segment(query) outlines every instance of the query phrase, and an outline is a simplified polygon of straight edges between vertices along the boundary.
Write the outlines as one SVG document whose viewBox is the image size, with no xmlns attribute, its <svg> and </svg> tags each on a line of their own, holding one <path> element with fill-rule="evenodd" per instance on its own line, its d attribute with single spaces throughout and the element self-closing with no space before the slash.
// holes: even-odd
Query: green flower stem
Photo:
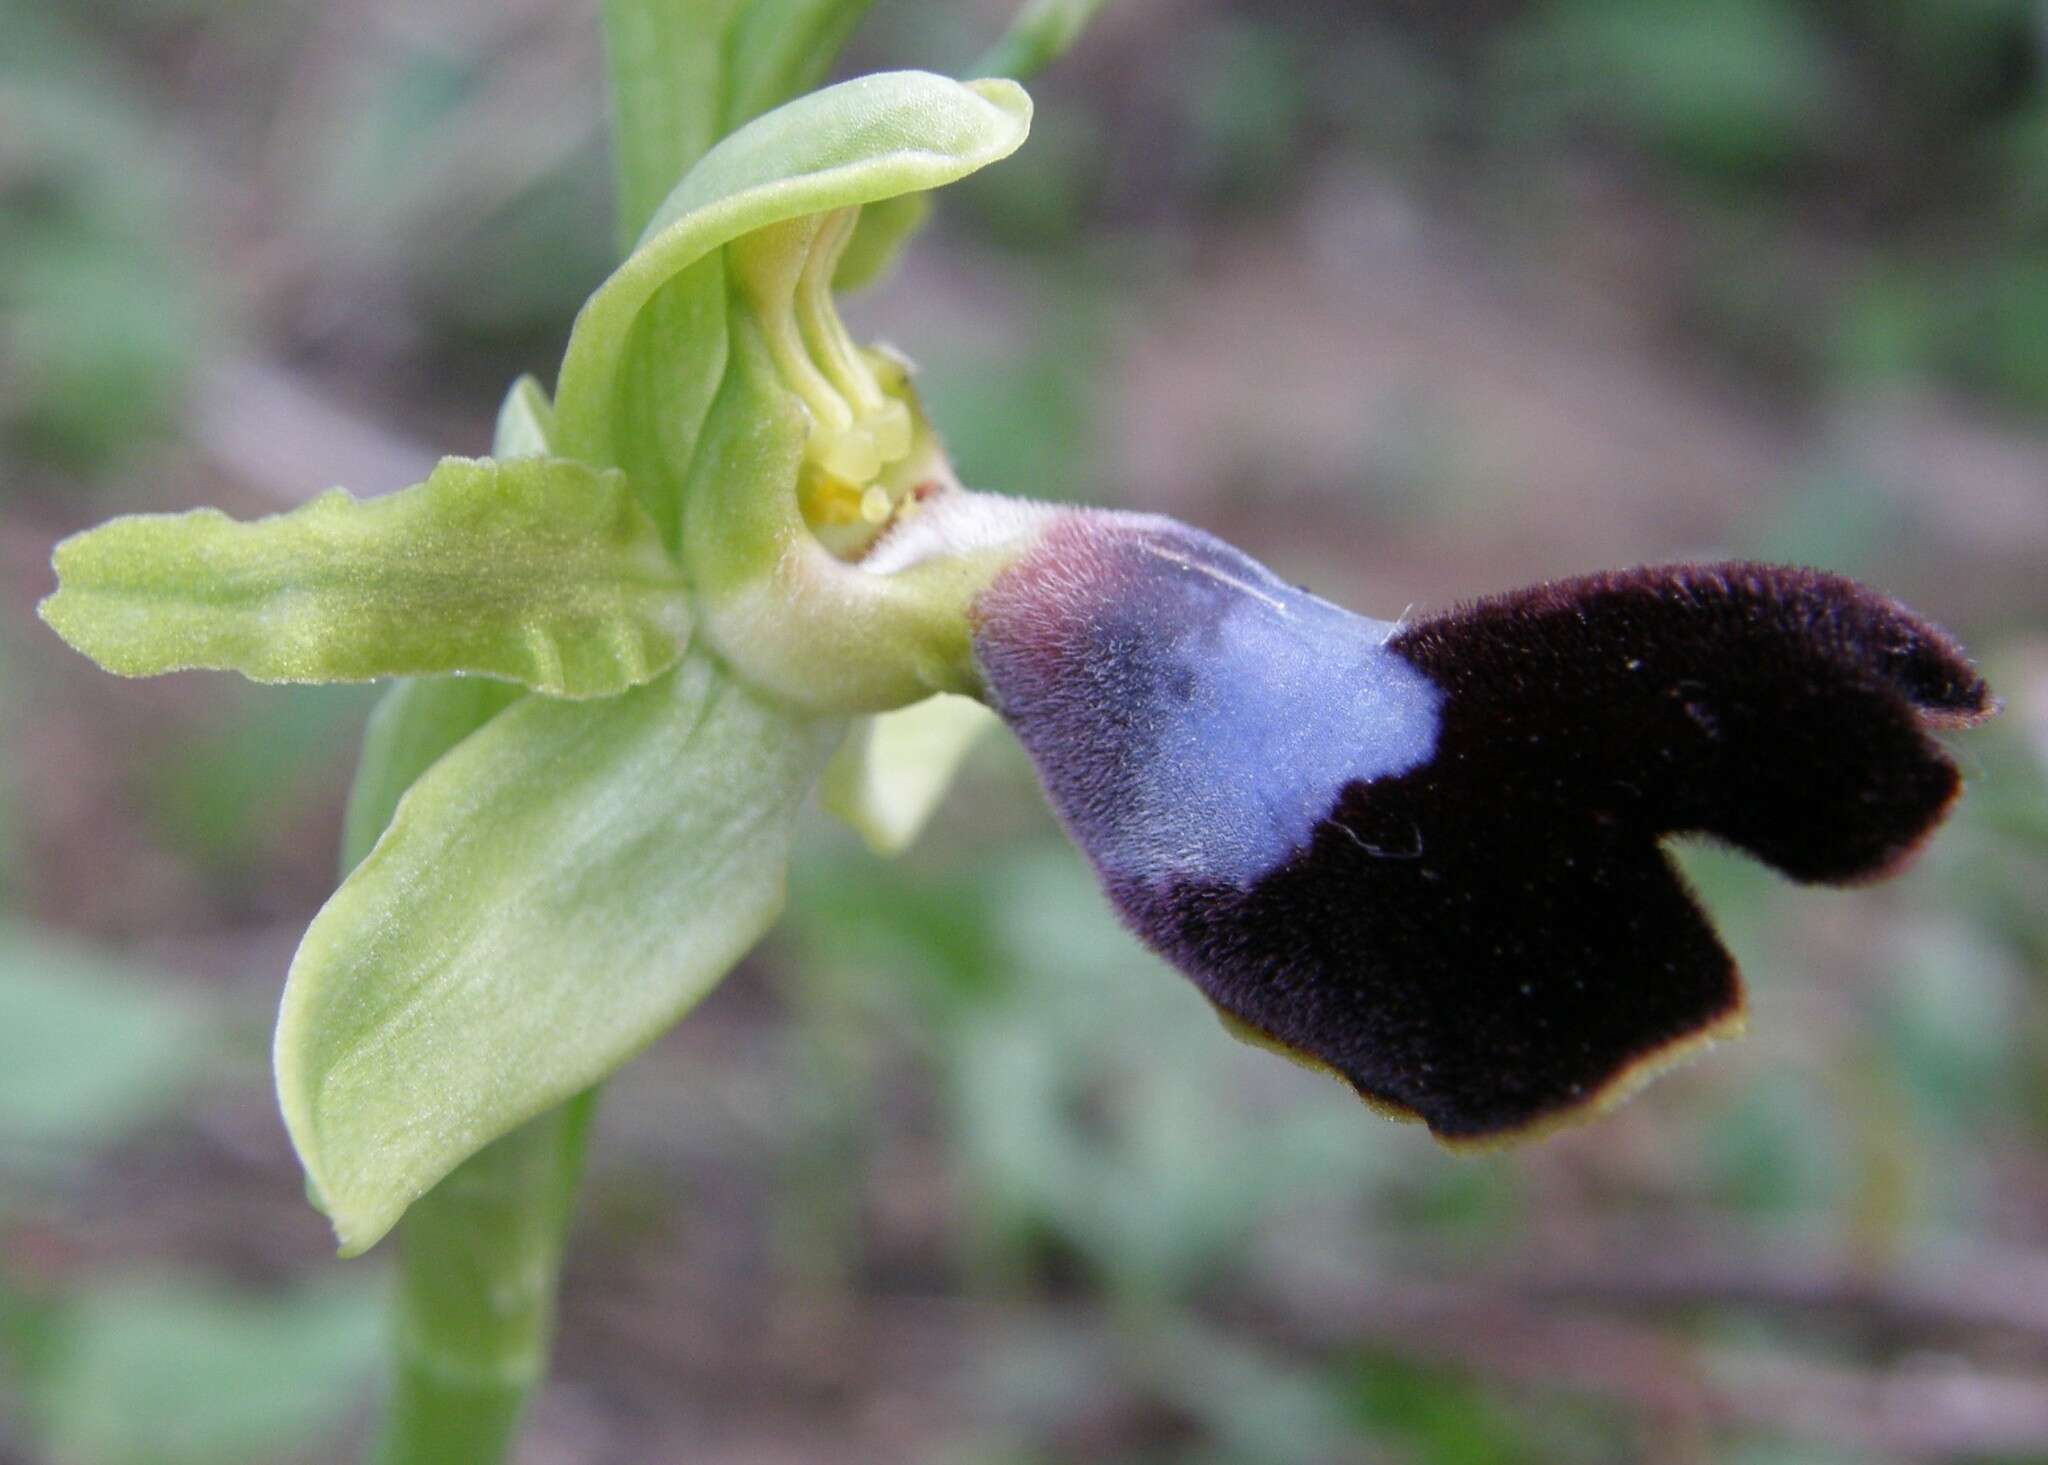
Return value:
<svg viewBox="0 0 2048 1465">
<path fill-rule="evenodd" d="M 733 0 L 604 0 L 603 21 L 609 72 L 617 196 L 617 223 L 621 252 L 628 251 L 649 219 L 688 166 L 717 140 L 723 129 L 719 100 L 726 89 L 724 36 L 739 5 Z"/>
<path fill-rule="evenodd" d="M 400 1228 L 392 1392 L 374 1465 L 488 1465 L 505 1457 L 528 1397 L 546 1375 L 559 1269 L 596 1098 L 594 1088 L 498 1140 L 464 1163 L 410 1209 Z"/>
<path fill-rule="evenodd" d="M 675 182 L 720 137 L 785 101 L 819 85 L 849 35 L 867 9 L 870 0 L 605 0 L 603 11 L 613 116 L 621 250 L 628 251 Z"/>
<path fill-rule="evenodd" d="M 418 1465 L 454 1461 L 488 1465 L 507 1456 L 528 1397 L 546 1375 L 560 1265 L 598 1090 L 593 1088 L 484 1148 L 413 1205 L 399 1225 L 390 1397 L 374 1455 L 375 1465 Z M 722 34 L 735 6 L 731 0 L 605 0 L 604 27 L 609 54 L 621 246 L 627 249 L 680 175 L 723 130 L 713 99 L 722 94 Z M 439 757 L 507 705 L 512 696 L 471 682 L 400 683 L 373 724 L 350 808 L 342 869 L 353 870 L 381 834 L 405 789 Z M 499 448 L 508 453 L 544 451 L 551 422 L 533 415 L 546 396 L 525 383 L 500 417 Z"/>
<path fill-rule="evenodd" d="M 752 943 L 780 903 L 790 820 L 843 727 L 762 699 L 700 655 L 636 691 L 583 707 L 447 679 L 400 684 L 373 720 L 350 809 L 344 867 L 355 872 L 302 947 L 279 1028 L 279 1086 L 303 1156 L 350 1252 L 371 1244 L 401 1208 L 390 1408 L 374 1456 L 376 1465 L 492 1464 L 506 1458 L 527 1399 L 546 1373 L 558 1276 L 596 1090 L 588 1088 L 476 1151 L 415 1200 L 403 1177 L 440 1175 L 433 1144 L 366 1186 L 359 1130 L 377 1128 L 378 1104 L 335 1097 L 334 1045 L 360 1037 L 360 1053 L 387 1063 L 406 1026 L 381 1022 L 333 942 L 374 972 L 381 949 L 350 925 L 360 906 L 440 900 L 448 884 L 400 870 L 474 799 L 489 799 L 509 841 L 563 834 L 549 783 L 514 778 L 512 797 L 487 777 L 531 753 L 551 769 L 598 757 L 593 804 L 624 824 L 622 861 L 637 866 L 649 836 L 600 775 L 642 781 L 648 761 L 686 781 L 758 760 L 757 777 L 693 807 L 706 832 L 695 844 L 715 877 L 689 884 L 718 908 L 682 948 L 627 953 L 692 979 L 649 1009 L 664 1024 Z M 800 521 L 795 492 L 811 421 L 775 378 L 758 335 L 749 335 L 750 370 L 721 393 L 723 465 L 694 450 L 695 422 L 725 375 L 722 261 L 709 257 L 739 236 L 785 222 L 829 236 L 800 292 L 810 248 L 794 252 L 783 339 L 804 344 L 819 395 L 875 417 L 915 467 L 909 409 L 874 381 L 874 364 L 845 341 L 828 289 L 861 205 L 937 186 L 1015 148 L 1028 125 L 1029 99 L 1005 82 L 970 89 L 916 74 L 870 78 L 792 107 L 683 188 L 675 180 L 735 124 L 815 78 L 864 0 L 605 0 L 623 238 L 640 245 L 578 317 L 553 404 L 532 384 L 516 386 L 499 424 L 502 454 L 557 452 L 600 469 L 631 459 L 661 526 L 673 523 L 669 474 L 744 469 L 703 521 L 780 512 L 789 519 L 739 542 L 758 552 Z M 925 675 L 886 692 L 882 706 L 959 677 L 958 569 L 935 585 L 908 575 L 879 627 L 845 629 L 901 679 L 905 655 Z M 478 1102 L 504 1109 L 489 1063 L 469 1064 L 477 1094 L 407 1117 L 407 1136 L 460 1140 Z M 438 854 L 426 866 L 473 892 L 523 878 L 516 858 L 473 842 L 452 863 Z M 617 882 L 602 865 L 593 877 L 617 899 L 673 911 L 676 890 Z M 336 982 L 346 986 L 361 1033 L 322 1015 Z M 571 1066 L 570 1080 L 535 1101 L 575 1092 L 593 1073 Z M 419 986 L 461 1006 L 463 987 Z M 694 396 L 675 368 L 697 362 Z M 752 429 L 732 413 L 769 408 Z M 714 538 L 729 545 L 739 525 L 723 523 Z"/>
<path fill-rule="evenodd" d="M 505 1457 L 528 1397 L 546 1373 L 558 1272 L 597 1090 L 593 1088 L 481 1150 L 411 1207 L 398 1229 L 399 1272 L 393 1319 L 388 1405 L 373 1458 L 376 1465 L 416 1465 L 453 1460 L 488 1465 Z M 342 862 L 344 875 L 366 857 L 410 784 L 440 756 L 519 697 L 517 688 L 473 680 L 402 681 L 389 692 L 371 722 L 348 812 Z"/>
</svg>

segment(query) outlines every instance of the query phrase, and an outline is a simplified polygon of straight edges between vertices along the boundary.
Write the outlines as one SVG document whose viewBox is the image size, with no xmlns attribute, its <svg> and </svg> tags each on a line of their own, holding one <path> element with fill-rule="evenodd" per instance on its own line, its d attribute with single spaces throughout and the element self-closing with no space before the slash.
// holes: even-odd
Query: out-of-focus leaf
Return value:
<svg viewBox="0 0 2048 1465">
<path fill-rule="evenodd" d="M 1270 200 L 1298 155 L 1309 101 L 1304 82 L 1313 50 L 1307 38 L 1297 29 L 1278 22 L 1247 18 L 1215 29 L 1195 47 L 1178 79 L 1188 116 L 1193 168 L 1208 195 L 1254 206 Z"/>
<path fill-rule="evenodd" d="M 1207 1432 L 1229 1450 L 1229 1457 L 1285 1465 L 1307 1465 L 1346 1458 L 1357 1444 L 1336 1394 L 1318 1376 L 1256 1348 L 1232 1333 L 1213 1328 L 1186 1314 L 1170 1312 L 1152 1317 L 1141 1365 L 1149 1384 L 1207 1427 Z"/>
<path fill-rule="evenodd" d="M 0 926 L 0 1168 L 53 1158 L 117 1140 L 136 1125 L 165 1113 L 181 1088 L 196 1077 L 212 1047 L 201 1015 L 121 970 L 119 963 L 101 954 L 27 933 L 20 927 Z"/>
<path fill-rule="evenodd" d="M 275 1050 L 281 1103 L 298 1152 L 348 1254 L 372 1245 L 419 1195 L 482 1145 L 603 1078 L 688 1010 L 755 942 L 781 908 L 794 811 L 844 724 L 810 720 L 759 700 L 697 655 L 655 682 L 604 703 L 580 706 L 530 697 L 503 711 L 437 761 L 401 800 L 388 831 L 316 918 L 291 966 Z"/>
<path fill-rule="evenodd" d="M 147 768 L 146 797 L 150 825 L 189 858 L 227 880 L 247 880 L 256 866 L 315 804 L 330 796 L 332 770 L 343 758 L 375 693 L 360 685 L 272 689 L 233 684 L 216 688 L 216 714 L 207 733 L 185 740 Z"/>
<path fill-rule="evenodd" d="M 137 452 L 169 424 L 200 340 L 217 341 L 221 327 L 200 330 L 210 291 L 180 242 L 191 197 L 188 163 L 178 155 L 175 132 L 133 105 L 135 90 L 96 50 L 68 8 L 12 3 L 0 5 L 0 260 L 0 320 L 5 320 L 6 389 L 0 392 L 0 429 L 25 438 L 33 454 L 60 454 L 75 466 L 92 467 Z"/>
<path fill-rule="evenodd" d="M 1001 943 L 989 929 L 985 889 L 969 866 L 937 871 L 903 872 L 846 854 L 813 852 L 810 859 L 800 853 L 792 875 L 799 893 L 792 903 L 792 918 L 808 953 L 806 966 L 828 971 L 858 989 L 866 1003 L 887 1008 L 901 1019 L 906 1007 L 928 1022 L 940 1022 L 989 1001 L 991 993 L 1016 979 L 1001 955 Z"/>
<path fill-rule="evenodd" d="M 934 813 L 965 758 L 982 736 L 1000 724 L 984 705 L 967 697 L 942 694 L 897 711 L 861 719 L 828 765 L 819 792 L 823 807 L 852 826 L 878 855 L 893 856 L 908 848 Z"/>
<path fill-rule="evenodd" d="M 726 40 L 734 17 L 747 7 L 747 0 L 605 0 L 604 27 L 613 115 L 637 119 L 631 130 L 613 129 L 613 148 L 621 243 L 628 246 L 683 174 L 726 131 L 720 101 L 727 83 Z"/>
<path fill-rule="evenodd" d="M 1001 76 L 1022 80 L 1031 77 L 1066 51 L 1103 6 L 1104 0 L 1026 0 L 997 44 L 969 70 L 974 76 Z"/>
<path fill-rule="evenodd" d="M 196 288 L 158 242 L 95 237 L 83 223 L 58 226 L 45 219 L 13 239 L 0 219 L 0 249 L 9 263 L 0 276 L 0 307 L 9 317 L 10 386 L 20 385 L 0 407 L 0 420 L 17 419 L 32 442 L 83 464 L 112 459 L 160 432 L 169 422 L 191 365 L 194 340 L 204 334 Z"/>
<path fill-rule="evenodd" d="M 1318 1077 L 1271 1064 L 1228 1040 L 1204 1003 L 1174 989 L 1170 975 L 1120 927 L 1084 867 L 1062 846 L 985 865 L 979 909 L 992 941 L 987 964 L 1009 978 L 953 991 L 933 1011 L 958 1148 L 985 1242 L 994 1248 L 1050 1230 L 1124 1285 L 1163 1296 L 1241 1258 L 1262 1221 L 1311 1197 L 1357 1186 L 1406 1143 L 1437 1164 L 1424 1139 L 1370 1123 L 1350 1094 Z M 1287 1090 L 1284 1112 L 1256 1114 L 1243 1101 L 1250 1083 Z"/>
<path fill-rule="evenodd" d="M 646 681 L 673 665 L 688 634 L 689 614 L 681 577 L 621 478 L 562 459 L 475 460 L 448 458 L 420 486 L 361 502 L 336 489 L 289 513 L 241 524 L 214 510 L 123 518 L 63 541 L 53 557 L 61 587 L 39 607 L 44 619 L 77 648 L 119 675 L 148 675 L 186 668 L 234 669 L 256 680 L 318 682 L 455 672 L 501 677 L 560 697 L 606 696 Z"/>
<path fill-rule="evenodd" d="M 309 1286 L 284 1296 L 253 1296 L 182 1281 L 110 1278 L 101 1281 L 61 1309 L 47 1372 L 37 1380 L 31 1403 L 53 1459 L 72 1465 L 232 1465 L 297 1457 L 360 1398 L 382 1338 L 379 1290 L 350 1282 Z"/>
<path fill-rule="evenodd" d="M 1898 966 L 1878 1008 L 1888 1070 L 1917 1100 L 1922 1111 L 1955 1133 L 1970 1134 L 2016 1107 L 2012 1086 L 2020 1067 L 2029 989 L 2022 974 L 2011 969 L 1997 946 L 1965 922 L 1924 920 L 1893 945 Z"/>
<path fill-rule="evenodd" d="M 1106 353 L 1097 325 L 1101 306 L 1092 300 L 1077 310 L 1072 284 L 1040 294 L 1032 339 L 1005 342 L 1000 350 L 983 341 L 919 343 L 919 388 L 934 421 L 944 424 L 948 451 L 962 480 L 982 488 L 1029 497 L 1087 501 L 1102 472 L 1102 390 Z M 1014 430 L 1018 421 L 1031 421 L 1035 430 L 1023 435 Z M 1095 313 L 1095 324 L 1081 317 Z"/>
<path fill-rule="evenodd" d="M 1847 296 L 1833 346 L 1834 362 L 1846 375 L 1876 381 L 1942 376 L 2032 410 L 2048 404 L 2048 313 L 2048 253 L 2037 247 L 2011 250 L 1966 267 L 1951 261 L 1913 265 L 1890 264 L 1873 270 Z"/>
<path fill-rule="evenodd" d="M 1749 176 L 1781 165 L 1815 143 L 1838 88 L 1831 55 L 1807 8 L 1784 0 L 1724 0 L 1707 7 L 1684 0 L 1564 0 L 1533 12 L 1521 27 L 1504 32 L 1504 53 L 1530 89 L 1541 89 L 1549 104 L 1620 123 L 1689 164 L 1731 176 Z"/>
<path fill-rule="evenodd" d="M 1394 1357 L 1372 1357 L 1359 1361 L 1348 1391 L 1352 1406 L 1376 1438 L 1399 1441 L 1408 1457 L 1434 1465 L 1512 1465 L 1573 1456 L 1556 1454 L 1547 1448 L 1561 1442 L 1532 1438 L 1531 1421 L 1510 1410 L 1484 1388 L 1454 1373 L 1421 1368 Z"/>
<path fill-rule="evenodd" d="M 1773 1066 L 1759 1069 L 1759 1081 L 1724 1112 L 1714 1116 L 1703 1142 L 1709 1195 L 1729 1208 L 1770 1216 L 1822 1213 L 1841 1202 L 1852 1182 L 1852 1146 L 1841 1121 L 1844 1116 L 1808 1076 Z"/>
<path fill-rule="evenodd" d="M 2033 413 L 2048 410 L 2048 313 L 2048 250 L 2038 249 L 2016 253 L 1993 271 L 1987 290 L 1987 305 L 1980 322 L 1986 340 L 1985 367 L 1989 386 Z"/>
</svg>

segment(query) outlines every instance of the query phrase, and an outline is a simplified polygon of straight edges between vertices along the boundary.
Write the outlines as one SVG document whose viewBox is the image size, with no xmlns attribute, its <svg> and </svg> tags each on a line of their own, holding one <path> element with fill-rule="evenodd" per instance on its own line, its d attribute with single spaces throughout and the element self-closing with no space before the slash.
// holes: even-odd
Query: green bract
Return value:
<svg viewBox="0 0 2048 1465">
<path fill-rule="evenodd" d="M 856 560 L 919 487 L 952 479 L 897 360 L 853 344 L 831 299 L 834 280 L 871 278 L 924 216 L 926 192 L 1007 154 L 1025 138 L 1030 102 L 1016 85 L 895 72 L 846 82 L 766 113 L 707 150 L 658 207 L 632 253 L 577 317 L 553 400 L 529 378 L 507 393 L 490 460 L 445 459 L 422 485 L 369 502 L 335 491 L 285 515 L 239 524 L 212 510 L 118 520 L 62 544 L 44 618 L 77 647 L 126 675 L 204 666 L 293 682 L 401 677 L 373 716 L 346 824 L 346 880 L 313 922 L 291 966 L 274 1050 L 282 1110 L 312 1184 L 348 1253 L 370 1246 L 426 1191 L 492 1141 L 594 1085 L 694 1004 L 760 936 L 779 911 L 796 810 L 855 714 L 920 704 L 867 722 L 839 758 L 828 802 L 883 850 L 914 837 L 988 713 L 929 693 L 964 685 L 967 601 L 994 563 L 941 561 L 885 577 Z M 843 31 L 862 6 L 825 0 L 758 0 L 695 35 L 748 26 L 752 42 L 724 57 L 727 106 L 743 116 L 798 80 L 817 48 L 770 45 L 776 18 L 812 33 Z M 642 211 L 663 158 L 691 153 L 738 118 L 697 97 L 672 103 L 685 137 L 622 156 L 626 214 Z M 612 58 L 623 95 L 689 69 L 673 55 L 642 77 L 624 52 Z"/>
</svg>

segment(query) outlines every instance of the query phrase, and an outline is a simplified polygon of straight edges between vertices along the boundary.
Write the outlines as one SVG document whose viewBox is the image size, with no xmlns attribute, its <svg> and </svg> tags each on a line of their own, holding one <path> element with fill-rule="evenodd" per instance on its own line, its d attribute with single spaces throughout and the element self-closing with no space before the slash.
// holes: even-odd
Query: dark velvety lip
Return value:
<svg viewBox="0 0 2048 1465">
<path fill-rule="evenodd" d="M 1929 729 L 1970 725 L 1996 710 L 1989 690 L 1952 638 L 1896 601 L 1818 570 L 1736 563 L 1653 567 L 1565 580 L 1479 601 L 1401 627 L 1302 611 L 1289 626 L 1327 640 L 1329 689 L 1228 662 L 1244 642 L 1213 633 L 1218 617 L 1247 614 L 1226 595 L 1159 570 L 1084 524 L 1069 531 L 1087 542 L 1032 570 L 1058 593 L 1020 577 L 976 638 L 995 701 L 1035 758 L 1052 799 L 1129 926 L 1194 980 L 1234 1029 L 1339 1076 L 1384 1113 L 1422 1120 L 1447 1143 L 1482 1146 L 1543 1132 L 1606 1107 L 1662 1067 L 1743 1026 L 1745 1000 L 1735 966 L 1661 846 L 1672 835 L 1720 839 L 1802 881 L 1847 884 L 1882 877 L 1911 857 L 1956 798 L 1962 781 Z M 1271 862 L 1202 859 L 1157 794 L 1160 757 L 1203 759 L 1202 728 L 1238 739 L 1244 719 L 1180 673 L 1189 657 L 1219 656 L 1249 694 L 1306 699 L 1270 722 L 1318 726 L 1347 677 L 1388 678 L 1382 655 L 1429 693 L 1388 702 L 1397 735 L 1358 745 L 1378 766 L 1308 791 L 1318 802 L 1299 839 Z M 1262 807 L 1286 804 L 1283 761 L 1251 775 Z M 1230 571 L 1267 596 L 1280 581 L 1241 570 Z"/>
</svg>

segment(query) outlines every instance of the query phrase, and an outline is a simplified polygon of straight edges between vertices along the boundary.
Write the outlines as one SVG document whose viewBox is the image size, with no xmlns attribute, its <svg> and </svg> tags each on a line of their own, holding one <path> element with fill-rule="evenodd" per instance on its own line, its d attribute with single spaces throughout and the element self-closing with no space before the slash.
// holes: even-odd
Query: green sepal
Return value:
<svg viewBox="0 0 2048 1465">
<path fill-rule="evenodd" d="M 447 673 L 488 675 L 563 697 L 609 696 L 649 680 L 677 662 L 691 625 L 683 579 L 621 477 L 561 459 L 474 460 L 447 457 L 421 485 L 385 497 L 359 501 L 337 488 L 290 512 L 244 523 L 213 510 L 124 517 L 61 542 L 53 556 L 61 587 L 38 610 L 64 639 L 112 672 L 135 676 L 199 668 L 232 670 L 265 682 L 328 682 Z"/>
<path fill-rule="evenodd" d="M 732 240 L 775 223 L 940 187 L 1013 152 L 1029 131 L 1030 101 L 1021 88 L 1001 79 L 962 84 L 927 72 L 892 72 L 858 78 L 796 99 L 756 119 L 709 150 L 658 209 L 632 254 L 593 295 L 576 318 L 555 393 L 560 452 L 606 466 L 619 462 L 618 423 L 638 421 L 630 400 L 621 405 L 622 371 L 642 311 L 664 287 Z M 692 315 L 708 349 L 724 349 L 702 304 L 716 278 L 708 276 L 690 291 Z M 667 446 L 673 461 L 688 462 L 692 444 L 674 441 Z"/>
<path fill-rule="evenodd" d="M 944 693 L 896 711 L 859 719 L 826 768 L 820 784 L 820 806 L 849 824 L 878 856 L 894 857 L 909 847 L 926 826 L 973 746 L 1000 721 L 980 701 Z"/>
<path fill-rule="evenodd" d="M 757 940 L 781 909 L 795 812 L 845 723 L 807 717 L 755 696 L 697 653 L 659 680 L 605 702 L 580 706 L 529 696 L 503 711 L 436 761 L 405 795 L 383 837 L 317 916 L 291 965 L 276 1037 L 275 1068 L 286 1126 L 348 1255 L 373 1245 L 416 1198 L 483 1145 L 602 1079 L 683 1015 Z"/>
</svg>

